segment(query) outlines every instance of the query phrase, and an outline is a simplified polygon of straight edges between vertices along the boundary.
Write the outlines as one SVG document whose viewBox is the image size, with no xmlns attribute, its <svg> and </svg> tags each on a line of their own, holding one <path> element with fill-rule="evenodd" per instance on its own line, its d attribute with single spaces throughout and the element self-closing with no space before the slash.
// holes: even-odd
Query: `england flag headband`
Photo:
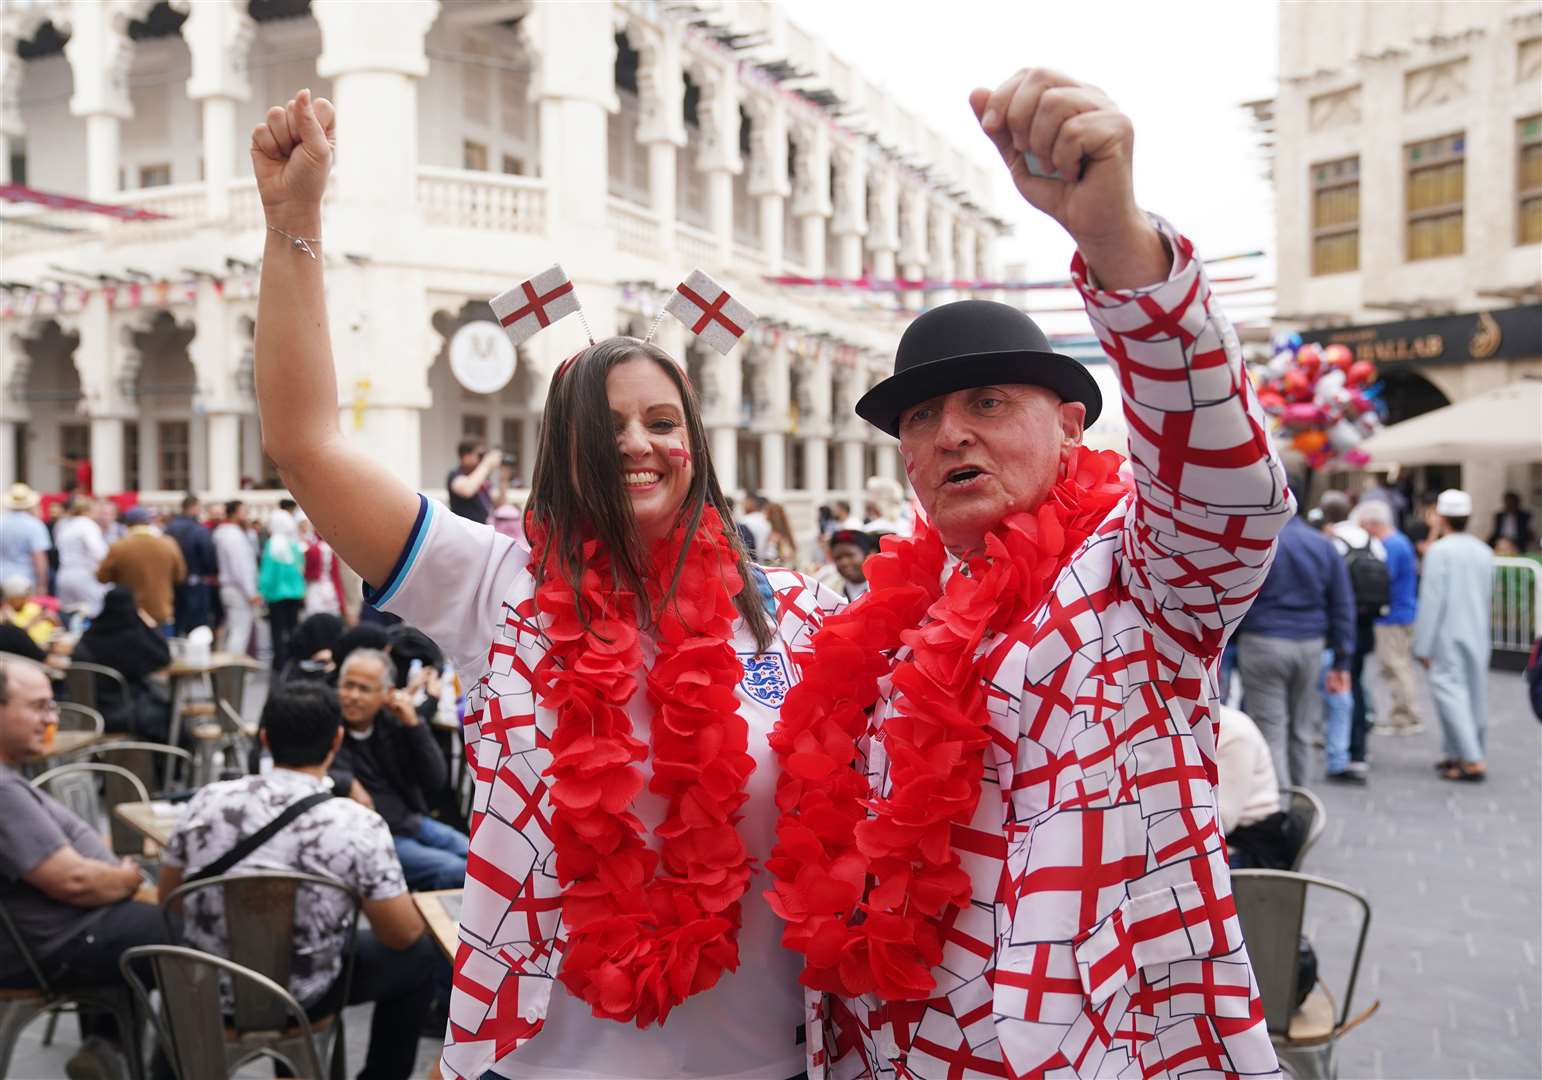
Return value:
<svg viewBox="0 0 1542 1080">
<path fill-rule="evenodd" d="M 674 316 L 702 341 L 725 356 L 757 321 L 753 312 L 699 268 L 679 284 L 655 320 L 644 341 L 651 341 L 665 312 Z M 591 345 L 596 344 L 570 279 L 559 265 L 555 265 L 491 299 L 488 304 L 516 348 L 535 334 L 576 311 Z M 582 353 L 582 349 L 563 361 L 553 378 L 560 378 Z"/>
</svg>

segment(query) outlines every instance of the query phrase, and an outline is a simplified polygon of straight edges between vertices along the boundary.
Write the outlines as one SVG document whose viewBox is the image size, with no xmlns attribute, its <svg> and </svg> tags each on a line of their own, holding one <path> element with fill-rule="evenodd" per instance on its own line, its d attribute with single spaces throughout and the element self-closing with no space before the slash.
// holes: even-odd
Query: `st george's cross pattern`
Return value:
<svg viewBox="0 0 1542 1080">
<path fill-rule="evenodd" d="M 1276 1076 L 1278 1069 L 1237 918 L 1216 811 L 1216 658 L 1270 569 L 1274 537 L 1293 513 L 1293 500 L 1242 364 L 1241 348 L 1188 241 L 1154 218 L 1175 256 L 1170 280 L 1138 291 L 1100 291 L 1078 255 L 1071 272 L 1119 380 L 1130 436 L 1134 490 L 1083 544 L 1028 622 L 982 641 L 992 739 L 975 820 L 953 829 L 953 846 L 973 882 L 973 902 L 948 916 L 934 998 L 908 1003 L 808 994 L 810 1077 L 941 1080 L 981 1077 L 1080 1077 Z M 881 698 L 866 747 L 869 782 L 886 794 L 889 768 L 881 732 L 893 700 Z"/>
</svg>

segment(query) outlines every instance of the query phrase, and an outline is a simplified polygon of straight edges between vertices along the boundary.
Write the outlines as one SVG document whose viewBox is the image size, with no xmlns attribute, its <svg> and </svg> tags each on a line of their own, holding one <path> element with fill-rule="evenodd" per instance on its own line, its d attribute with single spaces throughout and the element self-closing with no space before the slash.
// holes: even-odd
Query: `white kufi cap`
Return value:
<svg viewBox="0 0 1542 1080">
<path fill-rule="evenodd" d="M 1439 494 L 1436 504 L 1436 513 L 1443 517 L 1454 518 L 1463 518 L 1471 516 L 1473 506 L 1471 497 L 1467 492 L 1457 489 L 1446 489 Z"/>
</svg>

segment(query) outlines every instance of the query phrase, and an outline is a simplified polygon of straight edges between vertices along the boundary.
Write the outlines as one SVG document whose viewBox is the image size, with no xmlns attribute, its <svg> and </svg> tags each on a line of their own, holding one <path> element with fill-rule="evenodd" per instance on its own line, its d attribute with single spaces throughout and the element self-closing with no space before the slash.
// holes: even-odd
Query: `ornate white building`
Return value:
<svg viewBox="0 0 1542 1080">
<path fill-rule="evenodd" d="M 448 341 L 463 324 L 492 317 L 485 299 L 559 260 L 573 279 L 595 334 L 645 333 L 662 298 L 695 265 L 708 270 L 761 316 L 762 326 L 726 358 L 698 348 L 673 319 L 662 322 L 657 339 L 687 363 L 706 400 L 715 464 L 727 489 L 761 488 L 802 514 L 830 493 L 856 494 L 871 474 L 902 479 L 893 443 L 854 417 L 851 403 L 887 371 L 904 319 L 892 294 L 779 287 L 768 275 L 953 279 L 999 278 L 994 245 L 1005 227 L 982 205 L 986 176 L 769 3 L 539 2 L 532 0 L 171 0 L 7 0 L 3 9 L 3 180 L 166 216 L 141 222 L 45 207 L 7 208 L 3 236 L 6 323 L 0 355 L 0 480 L 58 488 L 60 455 L 89 452 L 99 491 L 195 489 L 224 497 L 248 477 L 268 485 L 250 390 L 256 266 L 264 226 L 247 159 L 248 132 L 268 108 L 306 85 L 338 105 L 337 162 L 326 204 L 324 253 L 344 427 L 417 486 L 439 490 L 466 433 L 505 447 L 527 478 L 549 372 L 583 337 L 572 318 L 528 342 L 506 387 L 490 396 L 464 390 L 450 373 Z"/>
</svg>

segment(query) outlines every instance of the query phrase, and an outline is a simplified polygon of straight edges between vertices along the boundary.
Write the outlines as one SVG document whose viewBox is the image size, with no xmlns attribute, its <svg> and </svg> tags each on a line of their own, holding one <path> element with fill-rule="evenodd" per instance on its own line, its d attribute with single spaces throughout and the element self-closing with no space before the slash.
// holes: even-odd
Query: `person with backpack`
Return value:
<svg viewBox="0 0 1542 1080">
<path fill-rule="evenodd" d="M 1354 648 L 1354 603 L 1344 562 L 1329 539 L 1317 531 L 1304 514 L 1293 518 L 1280 533 L 1277 554 L 1261 589 L 1236 632 L 1237 663 L 1248 711 L 1269 744 L 1271 760 L 1282 782 L 1288 786 L 1306 786 L 1312 781 L 1313 741 L 1323 730 L 1324 701 L 1318 685 L 1328 695 L 1347 691 Z"/>
<path fill-rule="evenodd" d="M 1347 733 L 1333 725 L 1324 733 L 1328 780 L 1364 784 L 1368 775 L 1367 750 L 1368 712 L 1364 678 L 1365 657 L 1375 650 L 1375 622 L 1385 613 L 1391 602 L 1390 577 L 1384 545 L 1350 519 L 1351 501 L 1343 492 L 1329 491 L 1318 501 L 1324 517 L 1324 530 L 1344 560 L 1353 596 L 1355 647 L 1349 670 L 1352 701 Z"/>
</svg>

